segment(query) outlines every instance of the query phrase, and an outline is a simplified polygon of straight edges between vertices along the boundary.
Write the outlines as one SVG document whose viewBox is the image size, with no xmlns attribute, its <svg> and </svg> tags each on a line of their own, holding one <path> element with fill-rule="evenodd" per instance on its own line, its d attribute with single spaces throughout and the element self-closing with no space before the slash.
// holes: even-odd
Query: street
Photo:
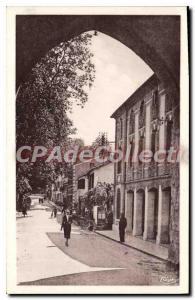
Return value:
<svg viewBox="0 0 195 300">
<path fill-rule="evenodd" d="M 66 248 L 63 233 L 60 229 L 60 225 L 55 218 L 51 218 L 51 210 L 44 205 L 36 204 L 32 210 L 28 211 L 28 217 L 17 217 L 17 282 L 21 285 L 164 285 L 170 284 L 174 285 L 178 284 L 178 277 L 176 273 L 168 270 L 166 266 L 166 262 L 106 238 L 95 233 L 83 230 L 73 224 L 69 246 Z"/>
</svg>

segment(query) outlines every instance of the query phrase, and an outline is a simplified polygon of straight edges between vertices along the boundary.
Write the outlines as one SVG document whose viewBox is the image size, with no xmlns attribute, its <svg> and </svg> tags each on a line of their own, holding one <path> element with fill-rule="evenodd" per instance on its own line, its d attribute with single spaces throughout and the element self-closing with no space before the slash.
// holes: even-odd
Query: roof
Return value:
<svg viewBox="0 0 195 300">
<path fill-rule="evenodd" d="M 88 161 L 77 164 L 74 165 L 75 169 L 75 178 L 76 180 L 81 177 L 85 175 L 89 170 L 90 169 L 90 165 L 91 161 L 90 160 Z"/>
<path fill-rule="evenodd" d="M 156 86 L 157 86 L 159 81 L 156 75 L 157 74 L 154 74 L 142 84 L 127 100 L 119 106 L 111 116 L 111 118 L 116 118 L 120 113 L 123 109 L 125 110 L 127 106 L 133 105 L 137 100 L 138 99 L 143 98 L 146 94 L 150 90 Z"/>
<path fill-rule="evenodd" d="M 100 162 L 102 163 L 96 161 L 96 164 L 92 167 L 90 167 L 87 171 L 82 173 L 77 176 L 76 175 L 77 179 L 87 175 L 92 171 L 99 168 L 106 166 L 107 166 L 107 165 L 112 163 L 112 162 L 108 160 L 104 162 Z"/>
</svg>

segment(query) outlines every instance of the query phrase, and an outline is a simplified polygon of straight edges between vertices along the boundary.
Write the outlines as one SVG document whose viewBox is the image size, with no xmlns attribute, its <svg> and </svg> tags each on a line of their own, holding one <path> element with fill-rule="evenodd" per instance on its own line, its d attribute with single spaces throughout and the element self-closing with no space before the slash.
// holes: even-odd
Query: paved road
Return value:
<svg viewBox="0 0 195 300">
<path fill-rule="evenodd" d="M 84 231 L 74 225 L 72 227 L 70 246 L 66 247 L 64 241 L 63 234 L 60 230 L 60 226 L 55 219 L 50 218 L 50 211 L 45 210 L 43 206 L 37 205 L 34 210 L 30 211 L 28 218 L 18 218 L 17 223 L 18 253 L 17 266 L 18 284 L 33 285 L 129 285 L 159 285 L 167 283 L 172 284 L 177 284 L 177 274 L 167 270 L 165 262 L 120 244 L 91 232 Z"/>
</svg>

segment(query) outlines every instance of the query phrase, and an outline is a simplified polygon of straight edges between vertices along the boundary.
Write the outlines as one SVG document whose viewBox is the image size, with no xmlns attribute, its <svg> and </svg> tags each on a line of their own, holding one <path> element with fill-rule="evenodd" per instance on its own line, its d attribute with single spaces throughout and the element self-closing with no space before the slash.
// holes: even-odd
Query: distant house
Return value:
<svg viewBox="0 0 195 300">
<path fill-rule="evenodd" d="M 91 161 L 86 161 L 88 162 L 85 162 L 74 165 L 74 205 L 77 206 L 79 202 L 80 197 L 84 195 L 88 190 L 88 179 L 87 174 L 91 167 L 92 166 Z"/>
<path fill-rule="evenodd" d="M 112 184 L 114 183 L 114 164 L 109 161 L 104 162 L 106 163 L 102 163 L 94 165 L 88 172 L 88 188 L 89 190 L 95 187 L 99 182 L 103 183 Z"/>
<path fill-rule="evenodd" d="M 79 209 L 80 212 L 81 208 L 81 205 L 83 209 L 82 199 L 86 193 L 95 188 L 98 184 L 99 183 L 105 184 L 109 184 L 113 185 L 114 183 L 114 163 L 107 161 L 103 163 L 99 163 L 90 161 L 90 162 L 83 163 L 78 165 L 75 165 L 75 195 L 74 200 Z"/>
</svg>

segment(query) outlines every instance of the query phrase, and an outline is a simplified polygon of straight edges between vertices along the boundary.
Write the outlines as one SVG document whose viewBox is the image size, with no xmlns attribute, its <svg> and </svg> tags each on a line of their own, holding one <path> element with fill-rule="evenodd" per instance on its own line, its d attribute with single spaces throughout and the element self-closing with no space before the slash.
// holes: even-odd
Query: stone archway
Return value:
<svg viewBox="0 0 195 300">
<path fill-rule="evenodd" d="M 134 219 L 133 223 L 134 223 L 133 231 L 133 235 L 136 236 L 142 236 L 144 232 L 145 218 L 145 191 L 141 189 L 140 189 L 135 193 L 134 206 Z"/>
<path fill-rule="evenodd" d="M 146 188 L 146 202 L 145 215 L 144 238 L 145 240 L 150 239 L 156 239 L 158 228 L 158 190 L 155 188 L 151 188 L 148 192 Z"/>
<path fill-rule="evenodd" d="M 52 48 L 61 42 L 69 40 L 73 37 L 87 31 L 96 30 L 115 38 L 133 51 L 150 66 L 161 82 L 167 90 L 167 92 L 174 103 L 173 122 L 172 130 L 173 142 L 176 147 L 179 146 L 179 105 L 180 59 L 180 16 L 162 15 L 154 16 L 144 15 L 140 16 L 114 15 L 44 15 L 16 15 L 16 90 L 31 70 L 34 65 Z M 173 203 L 172 208 L 173 212 L 179 204 L 179 165 L 175 164 L 171 171 L 171 184 L 172 201 Z M 176 232 L 173 233 L 171 244 L 172 249 L 170 252 L 174 253 L 178 242 L 176 237 Z"/>
<path fill-rule="evenodd" d="M 159 243 L 166 244 L 170 243 L 170 218 L 171 200 L 171 187 L 167 187 L 167 188 L 162 189 L 161 196 L 161 200 L 159 204 L 159 217 L 158 215 L 159 220 L 158 225 L 158 229 L 157 242 Z"/>
<path fill-rule="evenodd" d="M 170 86 L 170 82 L 174 89 L 179 90 L 180 46 L 180 16 L 129 16 L 125 15 L 121 16 L 115 15 L 78 15 L 74 16 L 70 15 L 16 15 L 16 86 L 18 87 L 35 64 L 52 48 L 60 43 L 80 34 L 87 31 L 94 30 L 104 33 L 116 39 L 131 49 L 145 61 L 157 75 L 160 80 L 166 85 Z"/>
<path fill-rule="evenodd" d="M 130 190 L 130 192 L 129 190 L 126 194 L 125 212 L 125 216 L 127 220 L 127 227 L 126 229 L 128 233 L 132 233 L 133 229 L 134 219 L 134 192 Z"/>
</svg>

